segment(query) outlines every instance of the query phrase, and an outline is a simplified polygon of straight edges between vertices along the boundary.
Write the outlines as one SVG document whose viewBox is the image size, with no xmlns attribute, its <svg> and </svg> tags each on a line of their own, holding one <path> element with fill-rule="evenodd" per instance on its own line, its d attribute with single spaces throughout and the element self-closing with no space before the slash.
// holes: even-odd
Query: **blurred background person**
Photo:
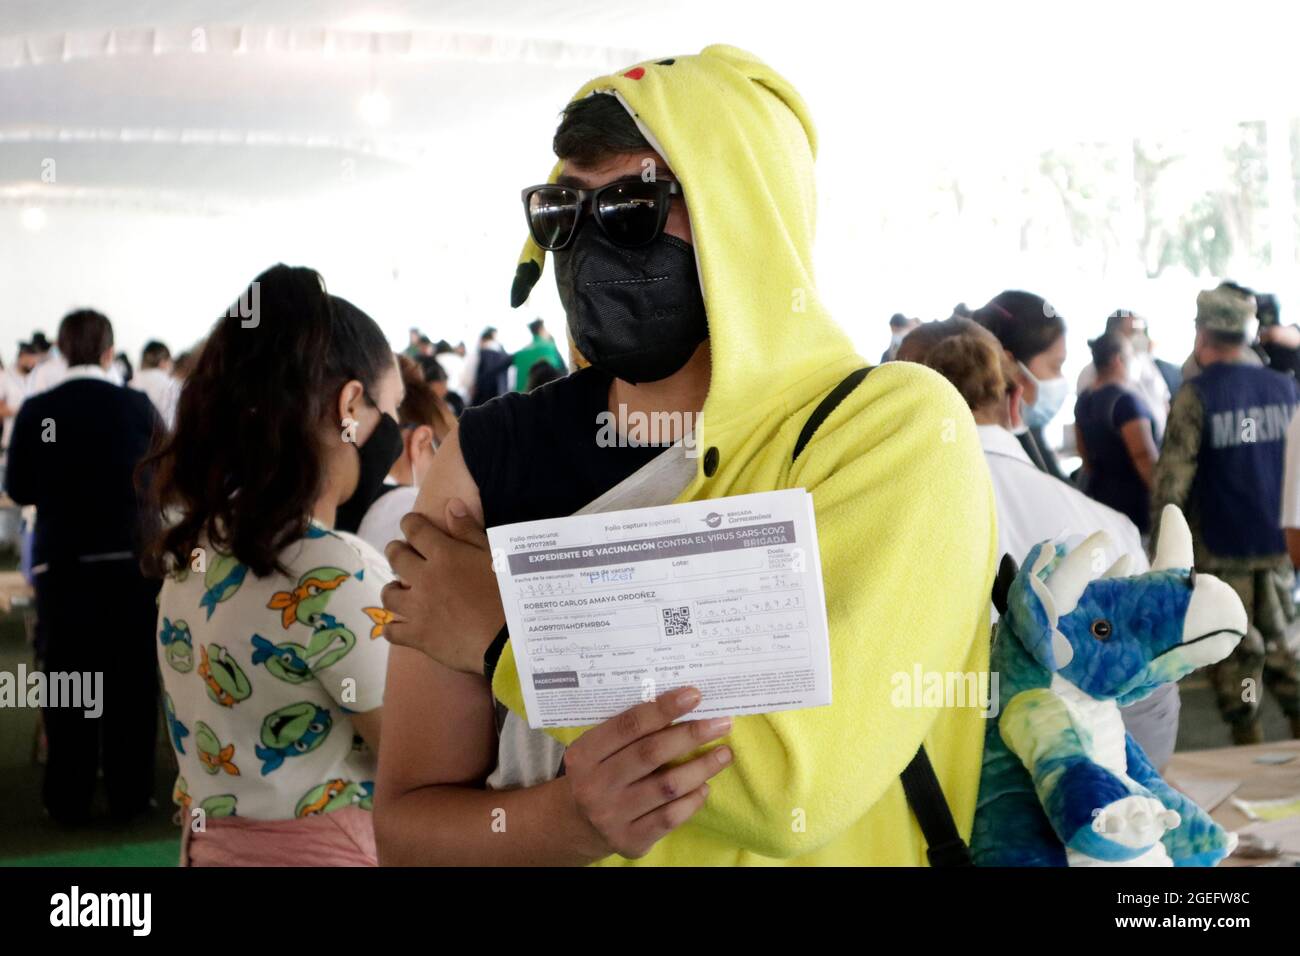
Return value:
<svg viewBox="0 0 1300 956">
<path fill-rule="evenodd" d="M 1115 333 L 1128 344 L 1128 357 L 1126 365 L 1127 382 L 1135 393 L 1143 399 L 1153 423 L 1157 444 L 1163 434 L 1172 392 L 1152 353 L 1153 347 L 1148 331 L 1147 321 L 1129 310 L 1117 309 L 1108 316 L 1105 329 L 1106 334 Z M 1079 375 L 1076 391 L 1080 396 L 1094 386 L 1098 375 L 1095 363 L 1090 362 Z"/>
<path fill-rule="evenodd" d="M 1270 367 L 1300 379 L 1300 326 L 1280 324 L 1280 307 L 1274 294 L 1256 293 L 1258 329 L 1258 347 L 1265 353 Z"/>
<path fill-rule="evenodd" d="M 1251 316 L 1244 321 L 1244 348 L 1237 352 L 1232 361 L 1237 364 L 1259 367 L 1266 365 L 1266 353 L 1251 346 L 1259 330 L 1258 321 L 1252 310 Z M 1183 382 L 1187 382 L 1199 375 L 1203 368 L 1199 360 L 1201 341 L 1202 318 L 1198 312 L 1195 324 L 1197 334 L 1190 353 L 1180 369 Z M 1253 302 L 1255 293 L 1252 289 L 1230 280 L 1223 280 L 1214 291 L 1230 298 L 1249 299 Z"/>
<path fill-rule="evenodd" d="M 402 354 L 410 358 L 416 358 L 421 354 L 420 343 L 423 336 L 421 330 L 417 327 L 410 327 L 408 334 L 408 346 L 403 350 Z"/>
<path fill-rule="evenodd" d="M 203 343 L 199 342 L 194 348 L 180 353 L 174 360 L 172 371 L 173 376 L 182 388 L 192 372 Z"/>
<path fill-rule="evenodd" d="M 114 359 L 111 369 L 116 375 L 118 384 L 129 385 L 134 377 L 135 371 L 128 355 L 124 352 L 118 352 Z"/>
<path fill-rule="evenodd" d="M 172 374 L 173 364 L 169 348 L 159 340 L 150 340 L 142 351 L 139 371 L 130 383 L 131 387 L 143 392 L 148 396 L 165 424 L 170 430 L 174 425 L 181 384 Z"/>
<path fill-rule="evenodd" d="M 495 327 L 488 326 L 481 334 L 472 369 L 467 368 L 467 374 L 472 374 L 473 378 L 472 405 L 481 405 L 495 397 L 509 391 L 508 374 L 511 367 L 512 358 L 497 339 L 497 331 Z"/>
<path fill-rule="evenodd" d="M 102 716 L 88 718 L 82 708 L 50 706 L 42 711 L 49 746 L 42 797 L 49 816 L 59 823 L 74 825 L 89 821 L 98 773 L 102 770 L 111 816 L 125 821 L 148 809 L 153 783 L 158 688 L 153 653 L 157 584 L 141 575 L 141 516 L 134 475 L 162 424 L 146 395 L 121 387 L 108 372 L 113 360 L 113 328 L 107 317 L 90 309 L 67 314 L 59 326 L 58 347 L 69 366 L 57 385 L 24 401 L 14 428 L 6 475 L 6 491 L 15 502 L 37 506 L 33 557 L 37 610 L 37 663 L 46 673 L 102 674 Z"/>
<path fill-rule="evenodd" d="M 1023 414 L 1023 372 L 989 330 L 969 319 L 957 317 L 921 325 L 906 337 L 897 359 L 918 362 L 936 370 L 955 386 L 972 411 L 994 486 L 999 550 L 1020 565 L 1034 545 L 1044 540 L 1075 541 L 1098 531 L 1107 531 L 1112 544 L 1104 558 L 1108 566 L 1128 555 L 1130 574 L 1144 573 L 1149 566 L 1136 526 L 1122 514 L 1089 498 L 1067 483 L 1053 478 L 1035 465 L 1014 435 Z M 1157 768 L 1163 766 L 1175 750 L 1181 701 L 1176 684 L 1166 684 L 1144 699 L 1122 709 L 1125 725 Z"/>
<path fill-rule="evenodd" d="M 27 396 L 30 384 L 30 376 L 37 363 L 38 357 L 35 347 L 29 342 L 21 342 L 18 347 L 16 359 L 12 366 L 4 368 L 0 376 L 0 418 L 3 418 L 3 429 L 0 433 L 0 454 L 9 447 L 14 422 L 22 403 Z"/>
<path fill-rule="evenodd" d="M 529 344 L 515 353 L 512 360 L 514 376 L 514 391 L 530 391 L 528 376 L 537 363 L 546 362 L 562 373 L 565 369 L 565 363 L 553 339 L 546 330 L 542 318 L 537 318 L 527 325 L 532 338 Z"/>
<path fill-rule="evenodd" d="M 1068 398 L 1069 385 L 1063 374 L 1066 352 L 1065 322 L 1051 304 L 1036 294 L 1008 289 L 971 314 L 974 320 L 992 332 L 1016 364 L 1016 377 L 1021 387 L 1023 408 L 1017 425 L 1016 437 L 1037 468 L 1063 481 L 1067 481 L 1054 451 L 1044 435 L 1044 429 L 1055 417 Z"/>
<path fill-rule="evenodd" d="M 32 340 L 38 354 L 38 361 L 29 381 L 28 396 L 35 395 L 54 387 L 61 382 L 69 366 L 59 348 L 48 342 L 42 333 L 36 332 Z"/>
<path fill-rule="evenodd" d="M 413 510 L 421 483 L 439 446 L 455 425 L 455 416 L 434 388 L 434 383 L 427 380 L 420 364 L 402 355 L 398 362 L 405 393 L 398 407 L 397 421 L 402 431 L 403 450 L 389 472 L 383 490 L 367 511 L 356 533 L 381 552 L 390 541 L 404 539 L 399 526 L 402 517 Z M 436 367 L 437 363 L 432 357 L 421 357 Z"/>
<path fill-rule="evenodd" d="M 1166 436 L 1154 475 L 1152 535 L 1158 534 L 1158 515 L 1167 503 L 1182 508 L 1192 530 L 1196 568 L 1218 576 L 1237 591 L 1248 613 L 1248 633 L 1228 658 L 1208 668 L 1220 713 L 1237 745 L 1263 742 L 1258 706 L 1261 685 L 1269 689 L 1288 718 L 1293 736 L 1300 737 L 1300 660 L 1292 627 L 1296 614 L 1292 598 L 1294 575 L 1281 525 L 1286 432 L 1300 393 L 1295 378 L 1262 366 L 1248 346 L 1255 318 L 1255 298 L 1241 287 L 1227 282 L 1197 295 L 1193 360 L 1197 373 L 1179 389 L 1172 406 Z"/>
<path fill-rule="evenodd" d="M 178 519 L 153 540 L 147 554 L 152 571 L 165 575 L 158 605 L 160 625 L 155 666 L 164 675 L 168 732 L 180 768 L 174 793 L 183 820 L 182 865 L 375 865 L 376 857 L 370 811 L 388 652 L 379 590 L 392 578 L 382 557 L 356 536 L 335 531 L 337 516 L 379 476 L 381 482 L 401 450 L 401 435 L 395 417 L 403 386 L 390 345 L 373 319 L 345 300 L 329 294 L 314 270 L 278 265 L 259 275 L 260 314 L 257 328 L 242 328 L 240 316 L 227 314 L 214 325 L 180 399 L 176 429 L 150 455 L 156 474 L 150 508 L 155 520 Z M 193 811 L 202 809 L 206 825 L 198 832 L 190 825 Z"/>
<path fill-rule="evenodd" d="M 889 320 L 891 339 L 890 344 L 881 357 L 881 365 L 895 359 L 899 348 L 904 338 L 909 332 L 920 324 L 919 320 L 911 319 L 900 313 L 895 313 Z"/>
<path fill-rule="evenodd" d="M 550 382 L 563 377 L 565 373 L 549 362 L 539 361 L 533 365 L 529 373 L 525 391 L 530 392 Z"/>
<path fill-rule="evenodd" d="M 1150 492 L 1157 455 L 1158 433 L 1155 429 L 1152 412 L 1134 385 L 1130 365 L 1136 353 L 1129 341 L 1116 330 L 1105 333 L 1089 343 L 1095 371 L 1088 388 L 1080 393 L 1074 409 L 1076 445 L 1083 460 L 1083 489 L 1088 496 L 1127 516 L 1144 536 L 1150 529 Z"/>
<path fill-rule="evenodd" d="M 447 390 L 455 398 L 447 400 L 452 404 L 457 415 L 462 411 L 468 398 L 463 387 L 463 380 L 466 361 L 464 343 L 452 346 L 447 340 L 439 340 L 435 345 L 434 356 L 440 367 L 444 370 Z"/>
<path fill-rule="evenodd" d="M 445 409 L 457 419 L 464 410 L 465 406 L 459 394 L 452 390 L 450 379 L 440 360 L 433 356 L 421 355 L 416 362 L 425 383 Z"/>
</svg>

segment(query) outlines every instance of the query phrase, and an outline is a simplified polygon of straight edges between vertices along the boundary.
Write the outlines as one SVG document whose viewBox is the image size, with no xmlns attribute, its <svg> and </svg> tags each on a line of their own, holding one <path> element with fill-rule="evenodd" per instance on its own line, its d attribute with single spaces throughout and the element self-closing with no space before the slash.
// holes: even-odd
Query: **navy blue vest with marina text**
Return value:
<svg viewBox="0 0 1300 956">
<path fill-rule="evenodd" d="M 1212 554 L 1225 557 L 1256 557 L 1285 554 L 1286 544 L 1280 525 L 1281 500 L 1287 427 L 1300 395 L 1294 379 L 1269 369 L 1234 363 L 1214 363 L 1186 384 L 1197 391 L 1203 405 L 1203 425 L 1193 490 L 1204 544 Z"/>
</svg>

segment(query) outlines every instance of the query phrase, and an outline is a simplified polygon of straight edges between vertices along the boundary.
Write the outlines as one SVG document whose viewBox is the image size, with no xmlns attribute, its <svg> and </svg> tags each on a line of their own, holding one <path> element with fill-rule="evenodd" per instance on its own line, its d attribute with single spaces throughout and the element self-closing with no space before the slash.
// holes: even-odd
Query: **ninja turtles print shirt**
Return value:
<svg viewBox="0 0 1300 956">
<path fill-rule="evenodd" d="M 349 715 L 370 711 L 382 705 L 389 646 L 382 633 L 388 619 L 379 592 L 393 577 L 383 557 L 364 541 L 312 522 L 305 537 L 280 555 L 290 575 L 257 578 L 233 557 L 201 546 L 189 567 L 166 579 L 159 598 L 157 652 L 164 681 L 167 730 L 180 767 L 174 796 L 187 826 L 197 807 L 209 818 L 236 814 L 253 819 L 283 819 L 327 813 L 353 805 L 370 810 L 374 790 L 375 756 L 355 732 Z"/>
</svg>

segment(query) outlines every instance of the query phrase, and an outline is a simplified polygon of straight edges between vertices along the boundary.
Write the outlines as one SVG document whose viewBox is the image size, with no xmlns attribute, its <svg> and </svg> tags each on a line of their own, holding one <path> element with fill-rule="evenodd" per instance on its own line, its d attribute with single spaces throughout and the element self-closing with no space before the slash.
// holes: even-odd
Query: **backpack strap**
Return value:
<svg viewBox="0 0 1300 956">
<path fill-rule="evenodd" d="M 972 866 L 969 851 L 957 828 L 928 755 L 922 745 L 900 776 L 906 798 L 927 842 L 927 857 L 931 866 Z M 871 371 L 873 367 L 864 367 L 851 372 L 816 407 L 804 425 L 793 450 L 792 461 L 796 460 L 822 423 Z"/>
<path fill-rule="evenodd" d="M 792 456 L 792 461 L 797 459 L 822 423 L 834 410 L 860 383 L 873 368 L 869 366 L 853 371 L 834 388 L 817 406 L 807 420 L 796 442 Z"/>
<path fill-rule="evenodd" d="M 925 748 L 921 746 L 900 776 L 907 800 L 919 824 L 927 844 L 927 857 L 931 867 L 973 866 L 968 847 L 960 835 Z"/>
</svg>

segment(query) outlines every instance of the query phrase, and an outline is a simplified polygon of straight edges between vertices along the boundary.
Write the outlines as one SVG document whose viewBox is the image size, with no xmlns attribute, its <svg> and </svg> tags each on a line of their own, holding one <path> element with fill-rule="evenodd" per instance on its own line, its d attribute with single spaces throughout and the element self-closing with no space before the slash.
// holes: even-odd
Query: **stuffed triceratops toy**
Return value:
<svg viewBox="0 0 1300 956">
<path fill-rule="evenodd" d="M 1123 726 L 1119 707 L 1141 699 L 1161 685 L 1228 656 L 1244 635 L 1248 621 L 1241 600 L 1225 582 L 1193 571 L 1191 534 L 1181 513 L 1171 505 L 1164 510 L 1152 570 L 1129 577 L 1127 555 L 1108 569 L 1096 567 L 1109 542 L 1104 533 L 1093 535 L 1070 553 L 1048 542 L 1034 546 L 1010 585 L 995 637 L 990 668 L 999 674 L 1001 710 L 986 732 L 980 792 L 971 840 L 974 862 L 984 866 L 1062 866 L 1067 865 L 1210 866 L 1235 849 L 1236 840 L 1187 797 L 1167 785 Z"/>
</svg>

